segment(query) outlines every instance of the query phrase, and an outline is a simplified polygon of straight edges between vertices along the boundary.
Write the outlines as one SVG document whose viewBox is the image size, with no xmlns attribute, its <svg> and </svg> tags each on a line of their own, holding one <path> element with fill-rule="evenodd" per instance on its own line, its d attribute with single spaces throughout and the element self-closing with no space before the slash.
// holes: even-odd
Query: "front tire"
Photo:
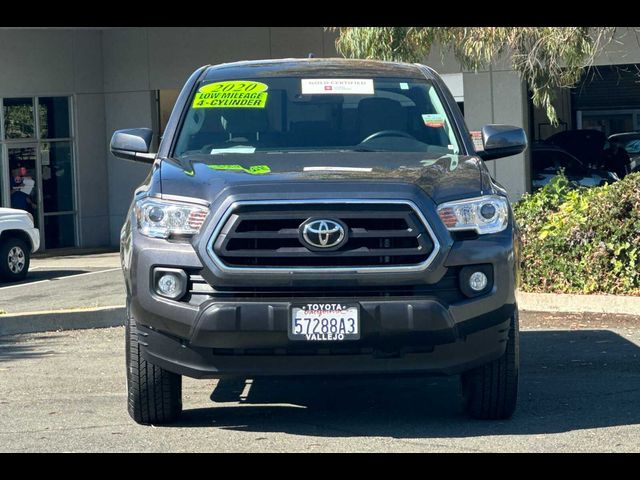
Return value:
<svg viewBox="0 0 640 480">
<path fill-rule="evenodd" d="M 182 410 L 182 377 L 176 373 L 170 372 L 150 363 L 142 358 L 138 341 L 138 333 L 135 320 L 128 312 L 125 330 L 126 334 L 127 391 L 128 397 L 128 411 L 133 420 L 142 425 L 170 423 L 178 418 Z"/>
<path fill-rule="evenodd" d="M 466 411 L 472 418 L 497 420 L 510 418 L 515 410 L 517 398 L 519 370 L 519 329 L 518 314 L 517 309 L 511 319 L 509 333 L 505 353 L 499 358 L 490 363 L 461 374 L 462 388 Z"/>
<path fill-rule="evenodd" d="M 31 250 L 29 245 L 22 239 L 15 237 L 10 237 L 0 242 L 0 280 L 12 282 L 23 280 L 26 276 L 28 272 L 30 261 L 30 254 Z"/>
</svg>

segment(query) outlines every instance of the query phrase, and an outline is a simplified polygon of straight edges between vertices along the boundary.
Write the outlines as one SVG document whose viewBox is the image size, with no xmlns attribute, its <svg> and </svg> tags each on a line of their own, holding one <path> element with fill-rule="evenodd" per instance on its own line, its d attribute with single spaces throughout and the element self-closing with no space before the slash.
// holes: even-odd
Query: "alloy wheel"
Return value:
<svg viewBox="0 0 640 480">
<path fill-rule="evenodd" d="M 8 262 L 9 270 L 14 274 L 19 274 L 24 269 L 26 260 L 24 250 L 18 246 L 15 246 L 9 250 L 8 258 Z"/>
</svg>

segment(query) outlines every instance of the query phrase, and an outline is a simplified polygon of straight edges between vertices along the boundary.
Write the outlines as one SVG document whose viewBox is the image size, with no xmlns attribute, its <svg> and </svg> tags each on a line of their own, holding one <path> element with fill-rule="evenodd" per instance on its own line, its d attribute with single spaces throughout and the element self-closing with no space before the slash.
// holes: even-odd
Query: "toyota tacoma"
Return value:
<svg viewBox="0 0 640 480">
<path fill-rule="evenodd" d="M 465 409 L 473 418 L 498 419 L 511 417 L 516 405 L 519 361 L 518 313 L 515 294 L 518 278 L 518 234 L 506 191 L 491 176 L 484 161 L 515 155 L 527 147 L 523 129 L 505 125 L 487 125 L 472 138 L 454 99 L 434 69 L 418 64 L 338 59 L 286 59 L 240 62 L 201 67 L 192 74 L 179 94 L 156 153 L 151 153 L 152 130 L 145 128 L 119 130 L 112 135 L 111 150 L 118 157 L 152 164 L 148 178 L 137 188 L 121 234 L 121 257 L 127 291 L 126 352 L 129 413 L 138 424 L 159 424 L 176 420 L 182 409 L 182 376 L 209 378 L 325 374 L 460 374 Z"/>
</svg>

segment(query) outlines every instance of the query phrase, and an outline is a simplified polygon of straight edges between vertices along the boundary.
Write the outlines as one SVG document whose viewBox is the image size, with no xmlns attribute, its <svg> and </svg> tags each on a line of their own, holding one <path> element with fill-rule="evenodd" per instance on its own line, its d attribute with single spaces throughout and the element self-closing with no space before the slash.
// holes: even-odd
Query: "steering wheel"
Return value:
<svg viewBox="0 0 640 480">
<path fill-rule="evenodd" d="M 362 144 L 379 137 L 390 136 L 398 136 L 408 138 L 415 140 L 415 137 L 405 132 L 398 130 L 384 130 L 373 133 L 360 142 Z"/>
</svg>

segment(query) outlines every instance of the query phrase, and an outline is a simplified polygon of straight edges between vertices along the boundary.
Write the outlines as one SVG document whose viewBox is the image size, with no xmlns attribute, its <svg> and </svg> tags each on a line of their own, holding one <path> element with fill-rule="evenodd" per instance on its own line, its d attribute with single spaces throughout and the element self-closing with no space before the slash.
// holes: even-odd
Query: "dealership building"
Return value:
<svg viewBox="0 0 640 480">
<path fill-rule="evenodd" d="M 30 208 L 42 233 L 44 249 L 115 246 L 134 190 L 148 174 L 151 166 L 114 158 L 108 148 L 113 130 L 136 127 L 152 127 L 156 145 L 178 93 L 188 76 L 199 66 L 241 60 L 294 57 L 335 57 L 335 34 L 320 27 L 309 27 L 71 28 L 0 28 L 0 206 L 11 207 L 11 193 L 15 176 L 26 178 L 32 201 Z M 469 128 L 474 131 L 491 122 L 524 126 L 531 141 L 541 140 L 559 131 L 578 128 L 597 128 L 607 135 L 640 129 L 640 43 L 633 29 L 619 28 L 617 39 L 601 54 L 576 88 L 559 90 L 556 103 L 560 124 L 552 127 L 542 112 L 532 106 L 527 88 L 507 62 L 493 65 L 480 72 L 463 71 L 451 55 L 434 50 L 425 62 L 441 74 L 462 109 Z M 529 151 L 516 156 L 487 163 L 494 177 L 508 189 L 513 201 L 530 189 L 531 180 Z"/>
</svg>

